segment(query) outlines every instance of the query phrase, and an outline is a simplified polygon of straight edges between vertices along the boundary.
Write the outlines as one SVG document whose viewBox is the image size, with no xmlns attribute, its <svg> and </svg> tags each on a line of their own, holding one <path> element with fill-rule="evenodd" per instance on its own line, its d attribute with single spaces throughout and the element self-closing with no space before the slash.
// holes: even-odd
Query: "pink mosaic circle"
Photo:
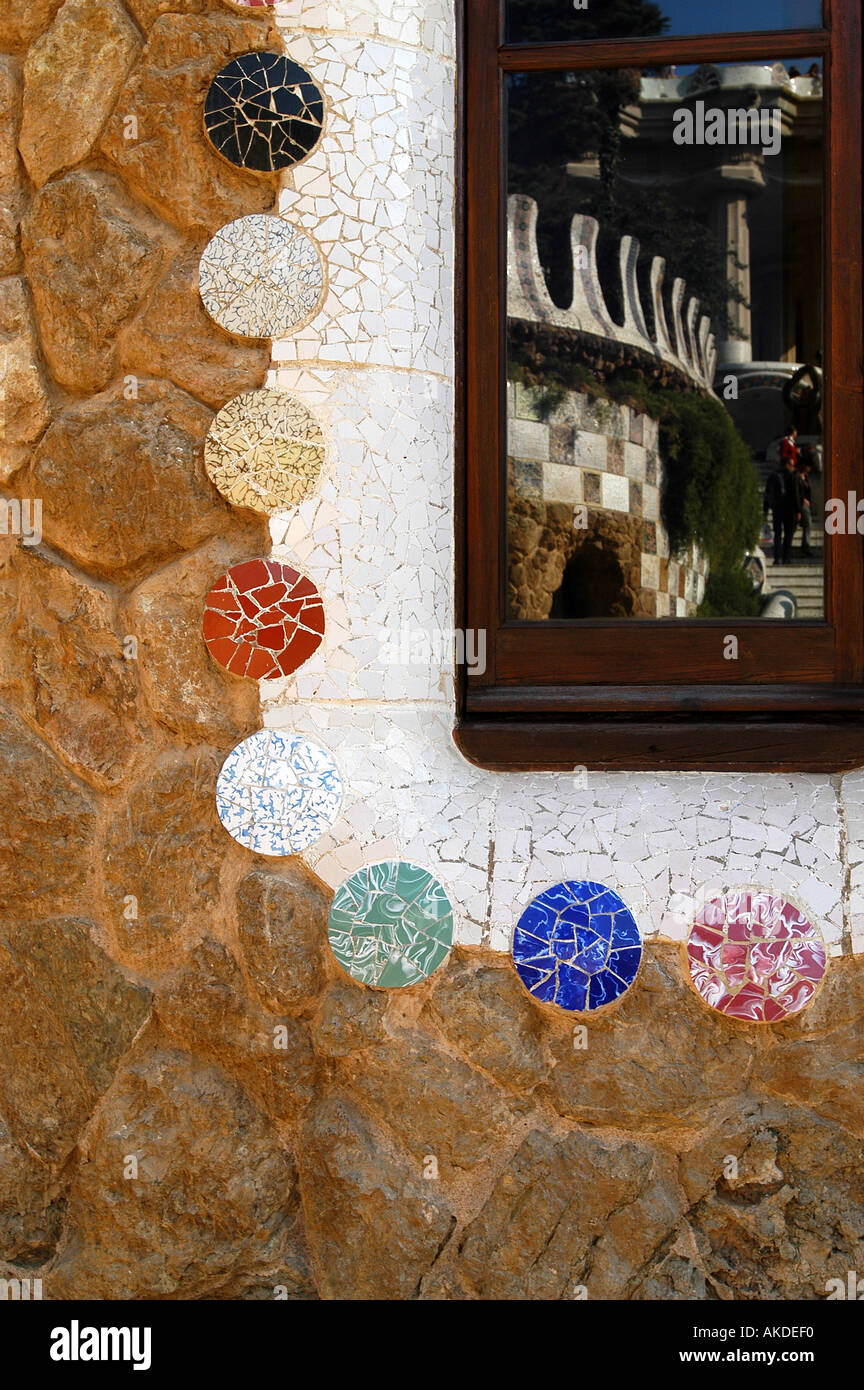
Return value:
<svg viewBox="0 0 864 1390">
<path fill-rule="evenodd" d="M 707 903 L 695 918 L 687 946 L 689 968 L 695 988 L 706 1003 L 728 1017 L 754 1023 L 778 1023 L 798 1013 L 812 1001 L 826 972 L 827 958 L 821 935 L 796 906 L 767 892 L 744 892 L 728 894 Z"/>
</svg>

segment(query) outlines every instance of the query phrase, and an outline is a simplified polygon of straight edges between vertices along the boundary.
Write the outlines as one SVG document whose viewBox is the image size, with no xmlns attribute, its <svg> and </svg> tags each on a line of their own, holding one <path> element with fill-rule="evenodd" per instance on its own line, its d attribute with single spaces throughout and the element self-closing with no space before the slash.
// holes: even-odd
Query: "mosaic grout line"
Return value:
<svg viewBox="0 0 864 1390">
<path fill-rule="evenodd" d="M 827 969 L 827 956 L 820 934 L 797 906 L 768 892 L 744 891 L 714 899 L 701 907 L 692 926 L 686 949 L 690 979 L 703 1002 L 729 1018 L 751 1023 L 779 1023 L 795 1016 L 813 1001 Z"/>
<path fill-rule="evenodd" d="M 299 853 L 315 842 L 337 819 L 342 801 L 342 780 L 330 751 L 299 735 L 291 735 L 263 729 L 243 741 L 227 757 L 218 777 L 216 792 L 217 811 L 225 829 L 243 847 L 274 858 Z"/>
<path fill-rule="evenodd" d="M 291 363 L 291 369 L 294 374 L 293 379 L 295 385 L 298 377 L 305 374 L 313 376 L 318 372 L 328 373 L 339 372 L 352 372 L 356 371 L 363 372 L 388 370 L 386 364 L 365 361 L 342 361 L 341 359 L 333 360 L 319 353 L 305 358 L 296 357 Z M 593 1007 L 606 1007 L 617 999 L 632 983 L 632 978 L 628 981 L 623 975 L 617 976 L 613 970 L 614 979 L 607 978 L 603 984 L 591 982 L 586 988 L 587 992 L 583 1001 L 584 1006 L 589 1010 Z M 285 508 L 279 507 L 272 526 L 274 537 L 274 546 L 276 551 L 284 550 L 289 536 L 293 536 L 295 541 L 300 539 L 299 529 L 305 524 L 300 515 L 300 503 L 311 501 L 308 497 L 300 499 L 294 510 L 294 515 L 285 517 L 284 513 L 291 504 L 287 504 Z M 566 884 L 560 884 L 553 890 L 546 890 L 547 894 L 565 890 L 574 892 L 581 888 L 589 887 L 597 890 L 598 894 L 612 894 L 613 899 L 618 897 L 613 890 L 605 888 L 602 884 L 591 882 L 568 880 Z M 285 367 L 285 359 L 280 360 L 279 352 L 280 344 L 274 335 L 273 352 L 273 366 L 269 377 L 281 386 Z M 424 367 L 400 366 L 391 368 L 390 370 L 423 378 L 434 374 Z M 550 934 L 557 949 L 564 950 L 568 944 L 560 935 L 555 937 L 555 931 L 563 931 L 562 923 L 568 919 L 557 917 L 558 926 L 550 929 Z M 354 708 L 363 703 L 363 698 L 358 692 L 348 692 L 344 697 L 345 708 Z M 370 706 L 375 709 L 380 709 L 383 704 L 387 705 L 388 701 L 379 695 L 370 694 L 366 697 Z M 635 925 L 635 921 L 621 899 L 616 899 L 622 905 L 618 910 L 627 914 L 641 943 L 641 937 Z M 563 989 L 563 993 L 571 1002 L 563 1006 L 573 1008 L 572 1000 L 579 993 L 573 994 L 572 981 L 569 990 Z M 523 918 L 533 910 L 540 911 L 535 905 L 541 901 L 543 894 L 539 898 L 535 898 L 523 914 Z M 337 489 L 332 502 L 324 510 L 331 510 L 334 502 L 338 509 L 340 503 L 343 499 Z M 300 679 L 312 681 L 316 679 L 314 671 L 308 669 Z M 318 58 L 323 63 L 327 56 L 323 46 L 318 53 Z M 412 702 L 412 707 L 420 709 L 423 702 L 415 699 Z M 559 981 L 555 986 L 555 994 L 561 993 L 563 988 Z M 340 702 L 331 697 L 330 704 L 335 710 Z M 591 998 L 591 991 L 593 987 L 597 1001 L 592 1007 Z M 370 866 L 367 865 L 356 871 L 361 874 L 367 873 Z M 514 943 L 521 927 L 517 926 L 514 933 Z M 595 945 L 603 939 L 595 933 Z M 381 861 L 392 865 L 400 861 L 395 860 Z M 430 708 L 435 708 L 437 702 L 429 700 Z M 493 893 L 493 883 L 488 884 L 489 894 Z M 302 32 L 309 36 L 311 32 L 301 26 Z M 569 945 L 578 944 L 575 935 Z M 635 950 L 633 946 L 619 948 L 625 950 Z M 328 35 L 328 39 L 338 37 L 338 34 Z M 353 632 L 350 625 L 347 630 L 349 636 Z M 393 703 L 398 703 L 398 697 L 393 697 Z M 544 1002 L 557 1002 L 556 999 L 541 1001 Z M 576 912 L 576 907 L 571 903 L 570 908 Z M 282 534 L 285 539 L 281 541 L 277 538 Z M 318 500 L 323 504 L 327 500 L 322 498 Z M 607 955 L 607 964 L 611 949 L 611 945 Z M 444 702 L 448 698 L 445 691 Z M 332 527 L 332 522 L 328 522 L 328 526 Z M 341 422 L 337 420 L 337 428 Z M 333 654 L 328 652 L 328 658 Z M 579 905 L 584 908 L 586 904 Z M 273 508 L 274 513 L 278 508 Z M 248 55 L 252 58 L 256 55 Z M 689 774 L 681 774 L 682 777 Z M 304 68 L 299 71 L 305 72 Z M 445 381 L 450 378 L 444 377 Z M 572 970 L 571 966 L 566 967 Z M 336 590 L 341 593 L 341 589 Z"/>
<path fill-rule="evenodd" d="M 512 951 L 516 972 L 532 998 L 569 1012 L 594 1013 L 618 1002 L 635 982 L 642 956 L 642 938 L 634 917 L 620 896 L 604 884 L 589 881 L 565 881 L 547 889 L 533 900 L 519 918 L 514 931 Z"/>
</svg>

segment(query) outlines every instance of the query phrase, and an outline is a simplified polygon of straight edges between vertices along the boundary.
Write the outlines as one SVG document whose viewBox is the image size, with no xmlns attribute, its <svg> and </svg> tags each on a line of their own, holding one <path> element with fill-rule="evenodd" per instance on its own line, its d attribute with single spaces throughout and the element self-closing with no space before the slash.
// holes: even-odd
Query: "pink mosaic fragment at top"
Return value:
<svg viewBox="0 0 864 1390">
<path fill-rule="evenodd" d="M 825 973 L 827 957 L 820 934 L 798 908 L 783 899 L 767 893 L 743 892 L 712 900 L 697 914 L 688 943 L 689 968 L 695 987 L 707 1004 L 733 1019 L 761 1023 L 779 1022 L 799 1012 L 811 1002 Z"/>
</svg>

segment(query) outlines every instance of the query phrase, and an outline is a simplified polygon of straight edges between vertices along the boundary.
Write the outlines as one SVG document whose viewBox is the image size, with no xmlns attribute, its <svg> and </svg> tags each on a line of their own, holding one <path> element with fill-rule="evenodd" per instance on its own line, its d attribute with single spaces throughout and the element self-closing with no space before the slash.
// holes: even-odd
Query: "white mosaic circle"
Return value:
<svg viewBox="0 0 864 1390">
<path fill-rule="evenodd" d="M 226 830 L 244 847 L 263 855 L 284 856 L 302 852 L 324 834 L 337 818 L 342 798 L 342 779 L 330 752 L 307 738 L 291 732 L 264 729 L 248 737 L 229 754 L 217 779 L 216 798 L 218 814 Z"/>
<path fill-rule="evenodd" d="M 314 314 L 322 298 L 325 281 L 323 263 L 314 242 L 302 231 L 281 217 L 267 214 L 252 214 L 225 225 L 209 242 L 202 255 L 199 268 L 199 290 L 206 311 L 221 327 L 239 336 L 254 338 L 279 338 L 297 329 Z"/>
<path fill-rule="evenodd" d="M 239 395 L 228 402 L 215 416 L 206 439 L 204 455 L 206 471 L 214 485 L 232 505 L 270 514 L 284 508 L 295 506 L 313 491 L 318 481 L 324 457 L 324 438 L 317 420 L 300 400 L 283 392 L 267 388 Z"/>
</svg>

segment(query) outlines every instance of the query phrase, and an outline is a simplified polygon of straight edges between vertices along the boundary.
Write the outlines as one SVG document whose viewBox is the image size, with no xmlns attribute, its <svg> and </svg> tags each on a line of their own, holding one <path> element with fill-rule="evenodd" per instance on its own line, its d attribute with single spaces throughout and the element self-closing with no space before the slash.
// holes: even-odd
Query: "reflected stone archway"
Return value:
<svg viewBox="0 0 864 1390">
<path fill-rule="evenodd" d="M 596 544 L 587 543 L 571 556 L 566 565 L 561 585 L 553 596 L 550 619 L 582 619 L 632 616 L 633 608 L 633 593 L 627 590 L 623 568 L 616 554 L 602 548 Z"/>
</svg>

